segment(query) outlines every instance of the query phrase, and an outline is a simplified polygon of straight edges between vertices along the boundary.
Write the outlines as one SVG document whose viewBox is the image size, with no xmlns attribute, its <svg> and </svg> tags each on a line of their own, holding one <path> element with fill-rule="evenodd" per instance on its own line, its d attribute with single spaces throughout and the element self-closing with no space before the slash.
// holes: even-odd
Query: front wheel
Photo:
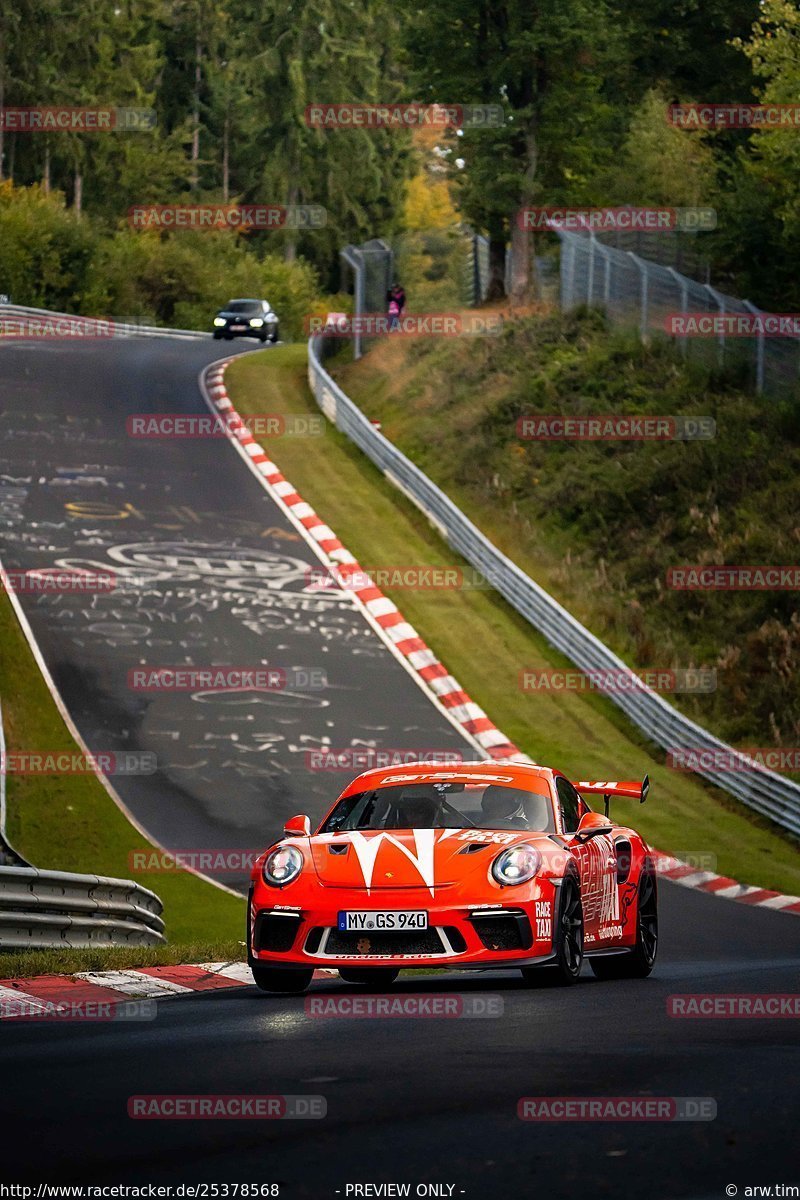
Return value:
<svg viewBox="0 0 800 1200">
<path fill-rule="evenodd" d="M 271 340 L 273 344 L 277 343 L 279 339 L 279 326 L 275 325 L 272 332 L 271 336 Z"/>
<path fill-rule="evenodd" d="M 590 959 L 590 965 L 595 976 L 599 979 L 645 978 L 649 976 L 656 960 L 658 944 L 658 921 L 656 880 L 652 867 L 649 862 L 641 872 L 637 897 L 637 931 L 636 942 L 632 950 L 612 956 Z"/>
<path fill-rule="evenodd" d="M 377 968 L 354 968 L 350 969 L 340 968 L 338 974 L 344 982 L 381 988 L 388 987 L 394 983 L 399 974 L 399 969 L 375 967 Z"/>
<path fill-rule="evenodd" d="M 522 968 L 521 972 L 526 982 L 533 984 L 568 986 L 577 982 L 581 971 L 583 960 L 583 921 L 582 904 L 578 879 L 568 874 L 561 885 L 557 919 L 554 927 L 553 946 L 556 962 L 544 968 Z"/>
<path fill-rule="evenodd" d="M 255 965 L 251 965 L 251 969 L 256 986 L 262 991 L 289 994 L 298 994 L 303 992 L 307 989 L 313 978 L 313 969 L 294 969 L 272 968 Z"/>
</svg>

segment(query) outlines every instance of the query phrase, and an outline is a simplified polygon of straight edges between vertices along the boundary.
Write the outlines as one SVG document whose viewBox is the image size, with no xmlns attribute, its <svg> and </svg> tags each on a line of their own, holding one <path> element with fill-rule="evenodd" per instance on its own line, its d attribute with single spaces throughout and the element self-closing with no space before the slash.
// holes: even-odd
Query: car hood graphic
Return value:
<svg viewBox="0 0 800 1200">
<path fill-rule="evenodd" d="M 493 859 L 503 849 L 520 842 L 535 842 L 538 836 L 529 832 L 452 829 L 430 829 L 353 832 L 317 835 L 311 839 L 311 853 L 317 875 L 324 886 L 363 889 L 368 892 L 384 889 L 411 888 L 426 889 L 433 896 L 435 889 L 462 881 L 474 872 L 485 876 Z"/>
</svg>

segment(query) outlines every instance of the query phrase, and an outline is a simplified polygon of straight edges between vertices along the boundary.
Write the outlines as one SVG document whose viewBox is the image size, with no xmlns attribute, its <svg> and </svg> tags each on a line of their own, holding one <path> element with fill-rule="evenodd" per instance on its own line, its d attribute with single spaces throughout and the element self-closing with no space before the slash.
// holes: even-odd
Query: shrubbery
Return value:
<svg viewBox="0 0 800 1200">
<path fill-rule="evenodd" d="M 209 330 L 212 314 L 233 296 L 267 297 L 280 318 L 282 338 L 292 340 L 303 337 L 305 317 L 320 306 L 319 288 L 315 270 L 302 260 L 290 263 L 275 255 L 261 255 L 247 247 L 245 238 L 237 233 L 184 231 L 165 235 L 126 229 L 109 232 L 67 210 L 59 193 L 46 194 L 39 186 L 16 188 L 9 182 L 0 185 L 0 291 L 9 295 L 13 303 L 119 319 L 132 318 L 148 323 Z"/>
</svg>

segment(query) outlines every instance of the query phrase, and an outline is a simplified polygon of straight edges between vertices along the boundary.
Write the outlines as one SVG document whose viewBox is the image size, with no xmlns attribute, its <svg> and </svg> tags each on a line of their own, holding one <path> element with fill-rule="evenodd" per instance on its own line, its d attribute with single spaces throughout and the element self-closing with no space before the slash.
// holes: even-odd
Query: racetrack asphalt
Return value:
<svg viewBox="0 0 800 1200">
<path fill-rule="evenodd" d="M 321 1017 L 307 1014 L 307 999 L 371 994 L 334 980 L 314 983 L 306 998 L 263 995 L 253 987 L 160 1001 L 155 1021 L 125 1024 L 0 1022 L 2 1178 L 19 1183 L 279 1183 L 281 1197 L 345 1198 L 348 1184 L 402 1183 L 454 1185 L 453 1196 L 641 1197 L 724 1197 L 725 1187 L 800 1183 L 796 1134 L 800 1040 L 795 1019 L 677 1019 L 667 1014 L 667 998 L 675 994 L 797 992 L 800 924 L 793 916 L 749 908 L 665 884 L 662 889 L 662 952 L 654 974 L 647 981 L 597 982 L 587 970 L 572 989 L 528 989 L 515 972 L 402 977 L 390 994 L 501 998 L 503 1013 L 496 1017 L 393 1018 Z M 515 1115 L 521 1097 L 632 1097 L 708 1097 L 716 1103 L 716 1119 L 697 1123 L 525 1123 Z M 172 1095 L 323 1095 L 328 1114 L 320 1120 L 144 1120 L 127 1117 L 129 1096 Z"/>
<path fill-rule="evenodd" d="M 139 414 L 210 415 L 196 382 L 202 366 L 252 345 L 137 338 L 89 343 L 5 344 L 0 349 L 0 556 L 7 571 L 41 568 L 114 572 L 117 587 L 107 594 L 21 594 L 20 600 L 67 708 L 90 749 L 99 753 L 143 752 L 156 756 L 154 774 L 114 774 L 113 785 L 142 827 L 168 850 L 259 852 L 279 834 L 284 820 L 300 811 L 319 819 L 358 768 L 315 770 L 312 753 L 323 748 L 355 753 L 365 748 L 445 751 L 471 759 L 481 757 L 374 632 L 352 598 L 337 587 L 320 587 L 321 561 L 223 437 L 153 439 L 130 436 L 127 420 Z M 191 692 L 135 690 L 131 670 L 184 665 L 286 670 L 286 685 L 274 690 L 217 691 L 195 687 Z M 249 871 L 215 876 L 243 891 Z M 325 454 L 324 436 L 312 436 L 309 453 Z"/>
<path fill-rule="evenodd" d="M 797 993 L 800 974 L 800 920 L 662 883 L 660 958 L 649 981 L 595 982 L 588 968 L 573 989 L 526 988 L 517 974 L 496 972 L 400 978 L 390 995 L 500 997 L 503 1013 L 494 1017 L 389 1018 L 323 1017 L 308 1014 L 304 997 L 266 996 L 248 987 L 159 1001 L 155 1020 L 125 1023 L 0 1021 L 0 1181 L 12 1183 L 173 1184 L 280 1184 L 280 1196 L 315 1199 L 382 1194 L 352 1191 L 353 1185 L 386 1183 L 442 1186 L 441 1196 L 723 1198 L 727 1186 L 800 1184 L 797 1132 L 799 1057 L 798 1019 L 677 1019 L 668 1015 L 668 996 L 691 993 Z M 46 534 L 46 542 L 9 541 L 4 552 L 6 567 L 49 564 L 60 558 L 112 562 L 108 551 L 119 546 L 185 541 L 289 553 L 303 564 L 311 561 L 303 543 L 259 536 L 266 529 L 292 530 L 223 442 L 126 444 L 118 419 L 136 410 L 202 412 L 194 378 L 203 363 L 218 356 L 214 344 L 131 343 L 49 350 L 2 347 L 0 378 L 18 430 L 25 411 L 9 389 L 15 379 L 26 386 L 53 437 L 0 437 L 4 488 L 26 488 L 24 519 L 10 531 Z M 91 746 L 124 728 L 127 747 L 158 746 L 157 729 L 190 729 L 192 719 L 172 709 L 152 723 L 123 685 L 127 668 L 148 653 L 170 662 L 176 642 L 144 648 L 149 635 L 134 629 L 120 645 L 78 613 L 59 625 L 46 602 L 24 604 L 75 718 Z M 202 789 L 174 769 L 175 755 L 162 773 L 125 791 L 125 799 L 162 840 L 242 839 L 295 810 L 306 780 L 301 771 L 262 776 L 242 806 L 223 760 L 215 760 Z M 418 724 L 457 745 L 458 738 L 389 654 L 336 659 L 336 639 L 325 660 L 347 700 L 336 710 L 337 736 L 357 735 L 365 721 L 361 686 L 409 736 Z M 323 1095 L 328 1114 L 321 1120 L 135 1120 L 126 1115 L 129 1096 L 154 1095 Z M 716 1119 L 696 1122 L 522 1122 L 516 1114 L 521 1097 L 703 1097 L 715 1101 Z M 228 608 L 219 621 L 203 620 L 203 633 L 221 653 L 254 652 Z M 143 515 L 110 521 L 64 520 L 65 504 L 88 501 L 132 506 Z M 314 648 L 291 628 L 280 632 L 266 657 L 289 645 L 296 660 L 310 663 Z M 108 484 L 54 484 L 58 471 L 95 467 Z M 335 979 L 313 983 L 309 998 L 366 994 Z M 197 729 L 217 733 L 224 715 L 214 708 Z M 82 438 L 59 437 L 73 415 Z M 347 631 L 362 617 L 336 609 Z M 216 805 L 215 781 L 227 781 Z M 170 513 L 186 504 L 196 515 Z"/>
</svg>

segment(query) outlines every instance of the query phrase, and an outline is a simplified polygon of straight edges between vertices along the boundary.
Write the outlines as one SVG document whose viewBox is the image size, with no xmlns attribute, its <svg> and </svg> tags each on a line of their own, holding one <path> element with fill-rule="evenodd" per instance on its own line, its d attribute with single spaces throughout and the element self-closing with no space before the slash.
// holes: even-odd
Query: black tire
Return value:
<svg viewBox="0 0 800 1200">
<path fill-rule="evenodd" d="M 229 332 L 226 331 L 223 336 L 225 340 L 233 340 L 233 334 Z"/>
<path fill-rule="evenodd" d="M 256 986 L 262 991 L 279 993 L 300 994 L 307 989 L 313 978 L 313 969 L 273 968 L 251 964 L 251 969 Z"/>
<path fill-rule="evenodd" d="M 555 963 L 542 968 L 520 968 L 523 977 L 528 984 L 548 986 L 569 986 L 578 982 L 583 961 L 583 917 L 579 883 L 576 877 L 571 874 L 566 876 L 561 886 L 558 907 L 558 914 L 554 929 L 554 939 Z"/>
<path fill-rule="evenodd" d="M 629 951 L 612 956 L 590 959 L 590 965 L 595 976 L 602 980 L 630 978 L 645 978 L 650 975 L 656 960 L 658 945 L 658 913 L 656 880 L 652 865 L 648 862 L 642 871 L 639 882 L 637 897 L 637 934 L 635 946 Z"/>
<path fill-rule="evenodd" d="M 214 340 L 220 340 L 222 336 L 221 332 L 215 331 L 214 330 L 213 335 Z"/>
<path fill-rule="evenodd" d="M 271 335 L 271 342 L 274 344 L 278 342 L 279 338 L 279 326 L 275 325 Z"/>
<path fill-rule="evenodd" d="M 262 344 L 267 342 L 268 336 L 267 331 L 262 331 L 259 335 L 259 340 Z"/>
<path fill-rule="evenodd" d="M 340 977 L 344 982 L 378 988 L 383 988 L 391 986 L 399 976 L 399 969 L 374 967 L 372 968 L 341 968 L 338 972 Z"/>
</svg>

